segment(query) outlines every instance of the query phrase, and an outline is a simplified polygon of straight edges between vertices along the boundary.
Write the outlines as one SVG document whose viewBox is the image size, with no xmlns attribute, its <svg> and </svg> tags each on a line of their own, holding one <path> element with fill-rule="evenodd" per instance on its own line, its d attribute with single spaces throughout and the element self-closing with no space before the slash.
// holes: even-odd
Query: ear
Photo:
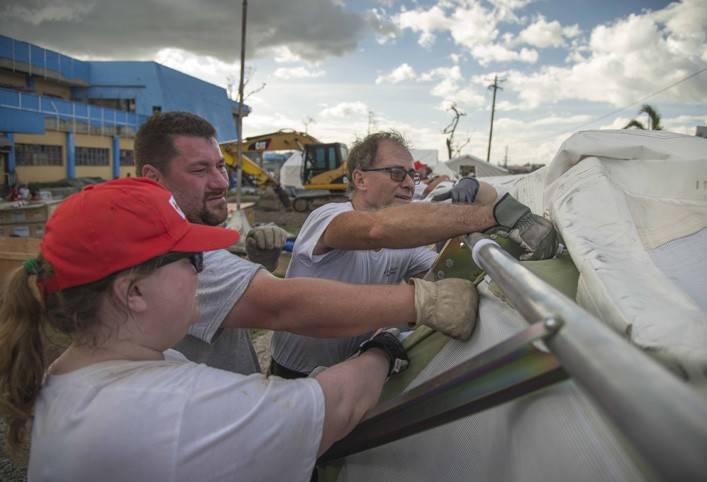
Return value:
<svg viewBox="0 0 707 482">
<path fill-rule="evenodd" d="M 135 280 L 134 278 L 126 274 L 117 277 L 113 285 L 113 294 L 115 299 L 122 304 L 132 313 L 140 313 L 145 311 L 148 306 L 147 300 L 144 295 L 142 279 Z"/>
<path fill-rule="evenodd" d="M 155 167 L 149 164 L 144 164 L 141 171 L 141 176 L 145 177 L 159 183 L 162 183 L 162 173 Z"/>
<path fill-rule="evenodd" d="M 365 177 L 362 171 L 358 169 L 354 169 L 352 173 L 352 181 L 356 191 L 365 191 L 366 189 Z"/>
</svg>

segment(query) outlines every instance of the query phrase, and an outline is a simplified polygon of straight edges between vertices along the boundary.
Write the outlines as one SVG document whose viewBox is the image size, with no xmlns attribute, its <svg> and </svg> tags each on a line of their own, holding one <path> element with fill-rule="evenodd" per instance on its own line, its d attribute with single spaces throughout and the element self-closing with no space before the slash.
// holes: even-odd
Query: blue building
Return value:
<svg viewBox="0 0 707 482">
<path fill-rule="evenodd" d="M 226 90 L 152 61 L 83 61 L 25 42 L 0 35 L 0 149 L 2 160 L 3 181 L 30 183 L 88 176 L 107 179 L 134 175 L 133 140 L 138 128 L 153 112 L 182 111 L 192 112 L 207 119 L 215 126 L 219 140 L 236 139 L 238 103 L 229 99 Z M 251 110 L 243 105 L 243 116 Z"/>
</svg>

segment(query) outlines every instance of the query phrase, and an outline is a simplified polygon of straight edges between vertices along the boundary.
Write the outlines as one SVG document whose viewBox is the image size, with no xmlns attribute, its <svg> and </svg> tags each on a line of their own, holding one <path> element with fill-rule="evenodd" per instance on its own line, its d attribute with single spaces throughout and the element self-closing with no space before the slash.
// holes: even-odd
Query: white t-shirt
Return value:
<svg viewBox="0 0 707 482">
<path fill-rule="evenodd" d="M 350 202 L 343 203 L 329 203 L 313 211 L 307 219 L 299 233 L 293 251 L 293 255 L 285 277 L 315 277 L 360 284 L 392 284 L 399 283 L 430 268 L 436 257 L 436 253 L 424 247 L 404 249 L 356 250 L 333 250 L 321 255 L 314 255 L 313 250 L 331 221 L 339 214 L 354 210 Z M 370 333 L 354 337 L 328 338 L 315 338 L 284 332 L 277 332 L 273 334 L 271 349 L 274 360 L 279 364 L 292 370 L 308 373 L 318 366 L 330 366 L 340 362 L 352 355 L 363 341 L 370 337 Z"/>
<path fill-rule="evenodd" d="M 164 361 L 112 361 L 95 364 L 67 374 L 48 377 L 39 395 L 35 408 L 28 475 L 31 481 L 101 481 L 221 481 L 225 480 L 256 481 L 283 480 L 308 481 L 315 462 L 322 435 L 324 412 L 324 395 L 316 379 L 289 380 L 259 375 L 244 376 L 191 363 L 174 350 L 167 350 Z"/>
<path fill-rule="evenodd" d="M 224 319 L 246 291 L 255 275 L 263 266 L 243 259 L 225 250 L 217 250 L 204 253 L 204 269 L 199 275 L 197 298 L 200 314 L 200 320 L 189 329 L 189 334 L 173 347 L 184 354 L 189 360 L 216 368 L 243 374 L 260 373 L 260 366 L 247 330 L 236 328 L 221 328 Z"/>
</svg>

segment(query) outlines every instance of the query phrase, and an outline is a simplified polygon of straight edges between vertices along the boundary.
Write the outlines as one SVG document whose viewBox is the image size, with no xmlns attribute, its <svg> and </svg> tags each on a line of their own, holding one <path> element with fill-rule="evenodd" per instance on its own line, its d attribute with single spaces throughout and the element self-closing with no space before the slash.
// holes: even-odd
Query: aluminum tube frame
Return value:
<svg viewBox="0 0 707 482">
<path fill-rule="evenodd" d="M 479 239 L 467 237 L 466 243 L 476 260 L 528 322 L 554 317 L 563 321 L 564 326 L 545 342 L 562 366 L 619 429 L 658 475 L 666 480 L 704 480 L 707 475 L 707 404 L 695 390 L 554 288 L 533 274 L 496 244 L 481 244 L 474 252 L 474 245 Z"/>
<path fill-rule="evenodd" d="M 540 350 L 535 346 L 535 342 L 552 337 L 560 325 L 553 319 L 537 323 L 466 361 L 375 407 L 349 435 L 335 444 L 320 458 L 319 462 L 327 462 L 383 445 L 493 407 L 568 378 L 554 355 Z"/>
</svg>

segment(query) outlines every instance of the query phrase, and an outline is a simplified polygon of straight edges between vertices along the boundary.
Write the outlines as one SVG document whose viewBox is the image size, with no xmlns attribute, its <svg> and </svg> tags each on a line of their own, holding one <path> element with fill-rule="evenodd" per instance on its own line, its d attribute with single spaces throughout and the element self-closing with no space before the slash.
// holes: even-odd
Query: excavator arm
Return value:
<svg viewBox="0 0 707 482">
<path fill-rule="evenodd" d="M 237 142 L 228 142 L 220 144 L 225 163 L 233 169 L 240 167 L 244 173 L 252 177 L 256 184 L 261 187 L 271 187 L 285 207 L 290 207 L 290 200 L 282 186 L 257 164 L 243 154 L 238 159 Z"/>
</svg>

